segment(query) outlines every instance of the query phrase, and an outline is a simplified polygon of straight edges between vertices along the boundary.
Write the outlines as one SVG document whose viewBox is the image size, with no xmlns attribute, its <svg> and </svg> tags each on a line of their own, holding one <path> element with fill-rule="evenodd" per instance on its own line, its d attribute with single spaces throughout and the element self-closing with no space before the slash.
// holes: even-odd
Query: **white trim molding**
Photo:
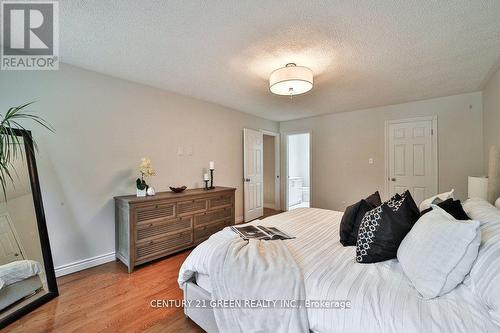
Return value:
<svg viewBox="0 0 500 333">
<path fill-rule="evenodd" d="M 243 222 L 244 220 L 244 216 L 239 216 L 235 218 L 235 224 L 239 224 Z"/>
<path fill-rule="evenodd" d="M 86 269 L 101 265 L 102 264 L 110 262 L 115 260 L 115 252 L 109 252 L 111 253 L 104 254 L 89 258 L 62 265 L 55 268 L 55 273 L 56 277 L 58 277 L 66 275 Z"/>
</svg>

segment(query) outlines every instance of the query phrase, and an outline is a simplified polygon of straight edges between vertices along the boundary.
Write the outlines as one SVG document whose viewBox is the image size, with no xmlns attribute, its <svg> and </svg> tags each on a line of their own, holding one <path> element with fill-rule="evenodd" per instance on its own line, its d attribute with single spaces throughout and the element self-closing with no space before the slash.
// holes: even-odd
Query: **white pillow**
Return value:
<svg viewBox="0 0 500 333">
<path fill-rule="evenodd" d="M 429 208 L 435 199 L 439 198 L 442 201 L 444 201 L 451 198 L 454 199 L 454 189 L 451 190 L 451 191 L 438 194 L 434 196 L 424 200 L 420 203 L 419 208 L 421 212 Z"/>
<path fill-rule="evenodd" d="M 500 211 L 488 202 L 482 199 L 474 198 L 467 200 L 464 204 L 464 209 L 470 217 L 481 222 L 481 244 L 478 256 L 472 267 L 470 274 L 465 280 L 464 284 L 470 287 L 473 291 L 484 303 L 493 321 L 500 326 Z"/>
<path fill-rule="evenodd" d="M 471 219 L 478 220 L 482 225 L 496 223 L 500 223 L 500 211 L 493 206 L 492 204 L 485 200 L 480 198 L 470 198 L 465 201 L 463 205 L 464 210 Z"/>
<path fill-rule="evenodd" d="M 480 243 L 480 222 L 472 220 L 462 221 L 457 220 L 436 205 L 430 205 L 433 209 L 419 219 L 408 234 L 403 240 L 398 250 L 397 257 L 406 275 L 424 299 L 429 299 L 443 295 L 454 289 L 458 284 L 462 283 L 465 277 L 469 272 L 477 256 Z"/>
</svg>

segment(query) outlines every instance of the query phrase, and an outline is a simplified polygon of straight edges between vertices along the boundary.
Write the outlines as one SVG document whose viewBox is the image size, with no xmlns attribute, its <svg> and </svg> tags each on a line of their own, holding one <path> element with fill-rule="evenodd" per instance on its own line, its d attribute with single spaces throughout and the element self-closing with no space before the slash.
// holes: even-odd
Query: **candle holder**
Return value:
<svg viewBox="0 0 500 333">
<path fill-rule="evenodd" d="M 208 184 L 209 180 L 204 180 L 205 184 L 205 186 L 204 190 L 209 190 Z"/>
<path fill-rule="evenodd" d="M 210 185 L 209 189 L 213 189 L 215 188 L 214 185 L 214 179 L 213 175 L 214 169 L 210 169 Z"/>
</svg>

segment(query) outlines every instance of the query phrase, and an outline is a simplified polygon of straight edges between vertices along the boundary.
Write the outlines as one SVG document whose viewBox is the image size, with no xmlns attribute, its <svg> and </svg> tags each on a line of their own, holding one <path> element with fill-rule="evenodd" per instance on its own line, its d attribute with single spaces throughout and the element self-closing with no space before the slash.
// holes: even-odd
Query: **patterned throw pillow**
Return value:
<svg viewBox="0 0 500 333">
<path fill-rule="evenodd" d="M 396 258 L 398 248 L 401 242 L 420 216 L 420 212 L 408 190 L 401 195 L 397 195 L 381 205 L 366 213 L 362 220 L 358 234 L 356 248 L 356 261 L 360 263 L 374 263 L 391 259 Z"/>
</svg>

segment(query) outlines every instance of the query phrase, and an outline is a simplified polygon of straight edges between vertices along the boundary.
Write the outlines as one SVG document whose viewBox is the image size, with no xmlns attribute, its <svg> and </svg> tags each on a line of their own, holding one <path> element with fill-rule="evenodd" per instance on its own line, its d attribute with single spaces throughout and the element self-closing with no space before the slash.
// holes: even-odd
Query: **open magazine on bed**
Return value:
<svg viewBox="0 0 500 333">
<path fill-rule="evenodd" d="M 275 240 L 280 239 L 282 240 L 295 238 L 274 227 L 270 227 L 258 226 L 248 225 L 250 226 L 235 227 L 235 226 L 231 227 L 232 230 L 245 240 L 251 239 L 268 240 Z"/>
</svg>

